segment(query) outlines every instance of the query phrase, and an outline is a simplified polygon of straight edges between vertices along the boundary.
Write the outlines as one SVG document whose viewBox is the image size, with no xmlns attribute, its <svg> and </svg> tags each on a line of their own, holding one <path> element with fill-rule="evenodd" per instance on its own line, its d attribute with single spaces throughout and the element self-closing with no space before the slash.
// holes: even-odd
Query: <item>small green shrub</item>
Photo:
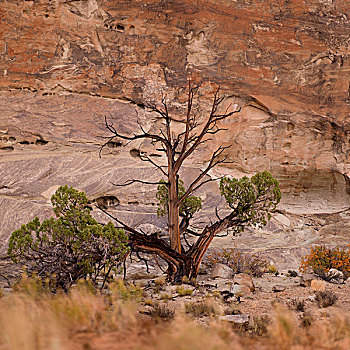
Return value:
<svg viewBox="0 0 350 350">
<path fill-rule="evenodd" d="M 162 276 L 160 277 L 159 277 L 154 280 L 155 284 L 155 286 L 159 287 L 163 287 L 166 283 L 166 281 L 164 277 Z"/>
<path fill-rule="evenodd" d="M 165 301 L 172 299 L 171 295 L 170 295 L 166 293 L 163 293 L 159 296 L 160 300 L 167 300 Z"/>
<path fill-rule="evenodd" d="M 221 263 L 231 267 L 234 273 L 246 273 L 253 276 L 257 277 L 261 277 L 267 270 L 269 265 L 267 261 L 260 257 L 254 254 L 245 253 L 236 249 L 225 249 L 221 251 L 211 252 L 207 257 L 206 262 L 210 267 L 215 263 Z"/>
<path fill-rule="evenodd" d="M 273 274 L 278 274 L 278 270 L 276 266 L 274 265 L 269 265 L 267 268 L 267 272 Z"/>
<path fill-rule="evenodd" d="M 181 285 L 176 288 L 176 292 L 180 295 L 178 296 L 186 296 L 191 295 L 193 294 L 193 290 L 191 289 L 187 289 L 183 286 Z"/>
<path fill-rule="evenodd" d="M 143 297 L 144 293 L 143 289 L 138 285 L 136 285 L 132 283 L 128 284 L 124 283 L 124 281 L 120 279 L 109 284 L 109 290 L 112 296 L 118 299 L 121 299 L 125 301 L 130 300 L 132 300 L 141 301 Z"/>
<path fill-rule="evenodd" d="M 154 304 L 154 300 L 150 298 L 146 298 L 144 301 L 144 304 L 147 306 L 153 306 Z"/>
<path fill-rule="evenodd" d="M 49 279 L 54 289 L 61 287 L 65 290 L 77 281 L 89 277 L 96 285 L 101 275 L 104 284 L 113 268 L 125 257 L 129 250 L 128 245 L 128 238 L 123 230 L 115 228 L 111 222 L 105 225 L 100 224 L 91 216 L 87 198 L 84 192 L 80 192 L 71 187 L 61 186 L 50 199 L 57 219 L 51 218 L 41 222 L 36 218 L 12 233 L 9 242 L 8 255 L 17 263 L 24 264 L 29 275 L 36 273 L 42 280 Z"/>
</svg>

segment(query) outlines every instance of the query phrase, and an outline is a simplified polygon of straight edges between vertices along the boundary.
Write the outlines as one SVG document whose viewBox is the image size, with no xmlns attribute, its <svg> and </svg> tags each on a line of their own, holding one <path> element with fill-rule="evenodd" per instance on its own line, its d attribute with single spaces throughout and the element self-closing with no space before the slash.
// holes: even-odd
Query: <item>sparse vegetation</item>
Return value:
<svg viewBox="0 0 350 350">
<path fill-rule="evenodd" d="M 267 270 L 269 265 L 266 260 L 256 255 L 242 252 L 237 249 L 231 248 L 233 249 L 224 249 L 221 251 L 211 252 L 207 257 L 206 263 L 211 266 L 215 263 L 221 263 L 231 267 L 234 273 L 246 273 L 256 277 L 261 277 Z"/>
<path fill-rule="evenodd" d="M 164 277 L 163 276 L 156 278 L 154 281 L 156 286 L 159 287 L 163 287 L 166 283 L 166 281 Z"/>
<path fill-rule="evenodd" d="M 276 266 L 274 265 L 269 265 L 267 268 L 267 272 L 273 274 L 278 274 L 278 270 Z"/>
<path fill-rule="evenodd" d="M 193 289 L 186 288 L 185 286 L 181 285 L 179 286 L 177 286 L 176 291 L 179 295 L 180 296 L 185 296 L 192 295 L 193 293 Z"/>
<path fill-rule="evenodd" d="M 156 302 L 158 303 L 154 303 L 153 308 L 150 312 L 150 316 L 156 320 L 157 321 L 162 320 L 169 321 L 175 318 L 175 310 L 167 305 L 166 303 L 162 303 Z"/>
<path fill-rule="evenodd" d="M 316 293 L 315 298 L 316 301 L 319 307 L 324 308 L 334 305 L 338 298 L 336 294 L 330 291 L 320 291 Z"/>
<path fill-rule="evenodd" d="M 205 300 L 207 301 L 195 302 L 190 302 L 185 304 L 185 313 L 190 314 L 194 317 L 212 316 L 216 316 L 218 313 L 218 309 L 217 307 L 212 300 Z"/>
<path fill-rule="evenodd" d="M 166 293 L 162 293 L 162 295 L 161 293 L 159 297 L 160 299 L 161 300 L 168 300 L 172 299 L 172 296 Z"/>
<path fill-rule="evenodd" d="M 270 317 L 266 315 L 261 315 L 263 316 L 254 316 L 249 326 L 250 332 L 251 335 L 256 336 L 265 336 L 268 332 L 268 328 L 271 323 L 271 321 Z"/>
<path fill-rule="evenodd" d="M 308 312 L 303 312 L 300 317 L 300 321 L 301 327 L 307 328 L 311 326 L 314 320 L 313 316 Z"/>
<path fill-rule="evenodd" d="M 288 301 L 287 305 L 289 309 L 303 312 L 305 307 L 305 302 L 306 301 L 302 300 L 296 298 L 293 298 L 289 303 Z"/>
<path fill-rule="evenodd" d="M 50 350 L 89 349 L 88 345 L 95 349 L 105 348 L 112 349 L 159 349 L 163 350 L 192 349 L 224 350 L 233 349 L 264 349 L 275 350 L 296 348 L 301 349 L 332 349 L 347 350 L 350 339 L 350 323 L 347 317 L 332 316 L 325 322 L 314 319 L 307 313 L 300 314 L 298 323 L 286 310 L 278 308 L 275 317 L 271 319 L 266 316 L 253 317 L 249 323 L 233 328 L 227 323 L 223 323 L 213 316 L 210 320 L 210 327 L 201 325 L 185 318 L 180 312 L 175 320 L 175 310 L 165 302 L 152 302 L 151 313 L 138 315 L 137 298 L 131 297 L 123 298 L 124 293 L 120 293 L 121 284 L 103 294 L 91 284 L 81 281 L 67 293 L 50 294 L 40 278 L 25 278 L 14 292 L 0 298 L 0 350 Z M 202 303 L 192 302 L 185 305 L 185 312 L 195 318 L 200 318 L 217 315 L 221 312 L 216 307 L 216 302 L 209 300 Z M 169 322 L 169 326 L 164 327 L 163 321 Z"/>
<path fill-rule="evenodd" d="M 142 288 L 138 285 L 136 285 L 132 283 L 124 283 L 124 281 L 119 279 L 109 284 L 109 289 L 111 293 L 111 295 L 113 295 L 123 300 L 128 300 L 141 301 L 144 294 L 144 292 Z"/>
<path fill-rule="evenodd" d="M 52 291 L 61 288 L 67 291 L 69 287 L 80 279 L 85 279 L 89 277 L 96 285 L 101 275 L 103 288 L 110 273 L 127 254 L 129 250 L 128 245 L 128 237 L 123 230 L 115 228 L 111 222 L 105 225 L 101 225 L 91 216 L 87 198 L 84 192 L 80 192 L 68 186 L 61 186 L 51 198 L 53 209 L 57 219 L 51 218 L 41 222 L 36 218 L 12 233 L 9 243 L 8 253 L 14 262 L 25 265 L 26 271 L 29 275 L 36 273 L 42 280 L 49 279 Z"/>
</svg>

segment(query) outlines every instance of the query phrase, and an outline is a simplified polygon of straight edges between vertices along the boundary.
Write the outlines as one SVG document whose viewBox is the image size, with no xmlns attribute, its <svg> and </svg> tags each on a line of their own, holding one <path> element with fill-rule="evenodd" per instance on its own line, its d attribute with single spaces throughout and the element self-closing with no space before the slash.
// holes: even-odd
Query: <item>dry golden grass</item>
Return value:
<svg viewBox="0 0 350 350">
<path fill-rule="evenodd" d="M 208 324 L 202 325 L 178 311 L 174 319 L 165 324 L 157 322 L 148 317 L 137 312 L 139 295 L 139 290 L 134 287 L 126 287 L 119 282 L 112 286 L 110 293 L 105 295 L 96 292 L 87 285 L 78 285 L 68 294 L 49 295 L 37 282 L 30 280 L 9 295 L 0 297 L 0 350 L 86 350 L 129 349 L 189 350 L 264 349 L 268 350 L 335 349 L 343 350 L 350 348 L 350 319 L 343 316 L 333 316 L 322 322 L 313 321 L 309 327 L 302 327 L 296 313 L 282 309 L 276 310 L 276 316 L 269 325 L 263 337 L 242 332 L 236 335 L 230 323 L 208 318 Z"/>
</svg>

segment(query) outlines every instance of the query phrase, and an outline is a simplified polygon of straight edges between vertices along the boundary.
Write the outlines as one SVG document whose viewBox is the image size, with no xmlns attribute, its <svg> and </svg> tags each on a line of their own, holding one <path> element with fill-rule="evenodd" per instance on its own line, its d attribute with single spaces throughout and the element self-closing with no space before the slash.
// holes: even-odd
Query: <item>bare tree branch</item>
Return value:
<svg viewBox="0 0 350 350">
<path fill-rule="evenodd" d="M 182 195 L 180 199 L 179 200 L 180 205 L 190 194 L 196 190 L 205 183 L 209 182 L 210 181 L 205 181 L 205 182 L 198 185 L 198 184 L 205 175 L 214 167 L 220 163 L 224 163 L 227 159 L 225 157 L 224 160 L 219 160 L 218 158 L 224 151 L 225 150 L 231 146 L 228 146 L 225 147 L 221 145 L 213 154 L 205 170 L 203 170 L 197 178 L 192 182 L 183 196 Z"/>
<path fill-rule="evenodd" d="M 146 155 L 141 155 L 140 153 L 140 159 L 145 162 L 149 162 L 157 168 L 157 169 L 161 171 L 163 175 L 167 177 L 168 176 L 167 172 L 162 168 L 165 167 L 165 168 L 168 166 L 163 166 L 159 165 L 153 161 L 150 157 Z"/>
<path fill-rule="evenodd" d="M 134 183 L 140 183 L 150 185 L 158 185 L 162 184 L 167 185 L 167 183 L 163 182 L 153 182 L 140 180 L 132 179 L 127 181 L 123 184 L 116 184 L 112 182 L 110 183 L 113 185 L 117 187 L 121 187 L 130 185 Z"/>
<path fill-rule="evenodd" d="M 218 88 L 214 96 L 214 100 L 212 106 L 211 112 L 207 121 L 202 130 L 199 134 L 196 139 L 187 151 L 183 151 L 178 158 L 175 163 L 175 168 L 176 172 L 180 168 L 184 160 L 189 157 L 198 146 L 206 134 L 210 131 L 212 127 L 216 125 L 216 122 L 225 119 L 229 117 L 235 113 L 239 113 L 240 109 L 227 113 L 219 115 L 215 114 L 219 105 L 220 105 L 223 100 L 223 97 L 219 98 L 218 95 L 221 88 Z"/>
<path fill-rule="evenodd" d="M 108 124 L 107 118 L 105 115 L 105 124 L 108 130 L 113 134 L 113 138 L 116 137 L 127 140 L 147 139 L 155 140 L 156 141 L 161 142 L 166 145 L 168 145 L 168 140 L 160 136 L 155 134 L 151 134 L 147 132 L 143 132 L 143 134 L 133 135 L 134 136 L 129 136 L 121 134 L 114 128 L 113 123 Z"/>
</svg>

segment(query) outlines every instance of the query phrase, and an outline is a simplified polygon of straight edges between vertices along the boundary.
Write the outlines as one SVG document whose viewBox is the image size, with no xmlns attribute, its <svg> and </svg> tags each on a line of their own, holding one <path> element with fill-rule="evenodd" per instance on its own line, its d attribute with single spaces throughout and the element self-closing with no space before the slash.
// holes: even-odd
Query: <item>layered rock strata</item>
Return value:
<svg viewBox="0 0 350 350">
<path fill-rule="evenodd" d="M 99 159 L 100 146 L 106 141 L 101 137 L 108 134 L 104 124 L 104 116 L 124 133 L 138 132 L 138 121 L 149 130 L 157 130 L 161 125 L 156 116 L 143 107 L 160 100 L 162 93 L 171 101 L 173 113 L 178 117 L 182 115 L 186 94 L 186 82 L 189 76 L 195 81 L 201 81 L 199 115 L 204 118 L 216 87 L 220 84 L 225 106 L 241 107 L 241 112 L 225 122 L 227 130 L 213 139 L 212 149 L 223 143 L 232 147 L 226 152 L 234 163 L 226 168 L 218 168 L 212 175 L 226 174 L 240 176 L 267 169 L 282 181 L 283 197 L 282 210 L 299 215 L 345 212 L 338 220 L 343 220 L 350 205 L 349 190 L 350 53 L 350 10 L 347 0 L 270 1 L 250 0 L 160 1 L 43 0 L 39 1 L 5 1 L 0 3 L 0 213 L 3 250 L 11 231 L 35 215 L 47 216 L 51 213 L 48 199 L 58 186 L 67 183 L 87 192 L 92 201 L 105 201 L 107 207 L 120 213 L 137 226 L 146 220 L 159 227 L 164 227 L 164 222 L 155 216 L 154 188 L 117 188 L 112 184 L 136 177 L 157 179 L 160 175 L 138 158 L 138 152 L 145 152 L 161 162 L 159 155 L 148 143 L 127 144 L 118 141 L 109 143 Z M 186 181 L 194 176 L 210 157 L 210 147 L 200 149 L 187 166 Z M 213 185 L 200 193 L 208 199 L 205 213 L 209 213 L 220 200 Z M 314 243 L 314 230 L 306 239 L 302 224 L 296 223 L 296 228 L 301 230 L 300 242 Z M 279 249 L 289 242 L 289 238 L 280 238 Z M 279 222 L 276 218 L 275 227 L 292 227 Z"/>
</svg>

